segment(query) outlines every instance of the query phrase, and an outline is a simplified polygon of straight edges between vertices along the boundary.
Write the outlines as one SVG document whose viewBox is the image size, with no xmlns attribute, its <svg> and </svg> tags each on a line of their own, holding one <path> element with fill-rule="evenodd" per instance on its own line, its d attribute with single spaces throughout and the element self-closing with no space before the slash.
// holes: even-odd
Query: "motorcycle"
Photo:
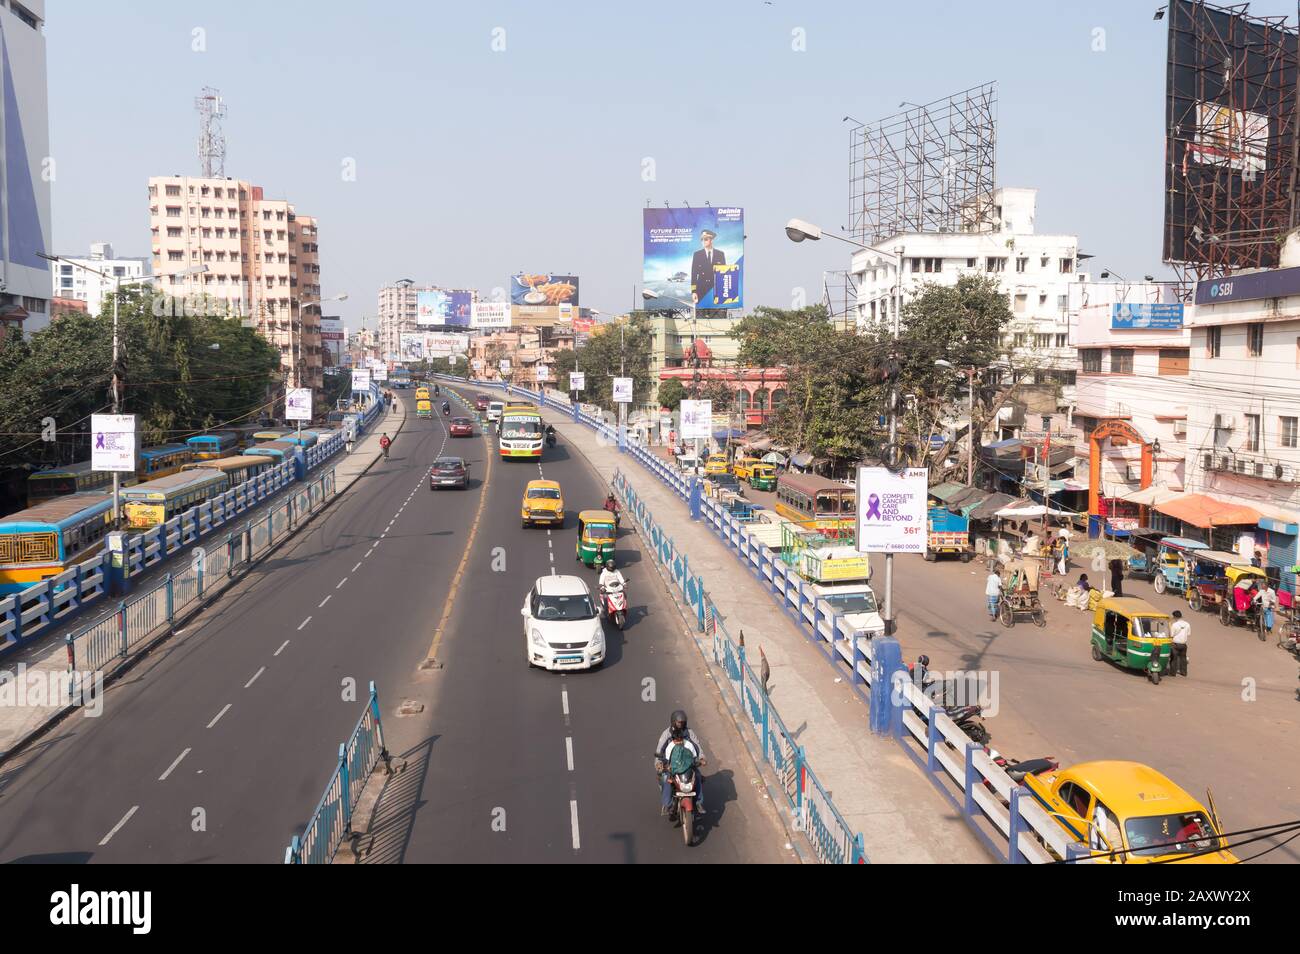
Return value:
<svg viewBox="0 0 1300 954">
<path fill-rule="evenodd" d="M 546 446 L 553 449 L 556 445 L 556 436 L 554 432 L 547 432 L 545 439 Z"/>
<path fill-rule="evenodd" d="M 1051 757 L 1046 757 L 1021 761 L 1004 757 L 994 749 L 985 746 L 985 750 L 997 766 L 1005 771 L 1013 782 L 1020 783 L 1027 775 L 1039 775 L 1059 769 L 1059 762 Z"/>
<path fill-rule="evenodd" d="M 668 817 L 673 826 L 680 825 L 683 833 L 684 844 L 689 847 L 694 843 L 695 804 L 698 769 L 706 764 L 706 759 L 696 759 L 688 772 L 669 774 L 667 761 L 655 756 L 656 775 L 661 779 L 668 773 L 671 787 L 672 801 Z"/>
<path fill-rule="evenodd" d="M 613 590 L 601 588 L 602 608 L 607 618 L 611 619 L 619 630 L 623 630 L 625 625 L 628 605 L 626 591 L 622 589 Z"/>
<path fill-rule="evenodd" d="M 444 402 L 442 406 L 442 411 L 445 416 L 448 416 L 450 413 L 450 407 L 448 402 Z"/>
<path fill-rule="evenodd" d="M 979 719 L 982 713 L 982 706 L 976 705 L 962 705 L 960 706 L 945 706 L 942 711 L 951 718 L 958 728 L 978 744 L 987 746 L 991 741 L 991 734 Z"/>
</svg>

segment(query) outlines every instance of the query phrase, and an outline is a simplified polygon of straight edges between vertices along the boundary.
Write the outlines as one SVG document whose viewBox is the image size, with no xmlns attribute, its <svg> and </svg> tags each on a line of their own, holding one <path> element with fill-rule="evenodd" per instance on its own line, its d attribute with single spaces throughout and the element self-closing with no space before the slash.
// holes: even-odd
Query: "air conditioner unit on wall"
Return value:
<svg viewBox="0 0 1300 954">
<path fill-rule="evenodd" d="M 1185 438 L 1187 433 L 1187 422 L 1185 421 L 1177 421 L 1173 422 L 1172 429 L 1173 436 L 1177 438 Z"/>
<path fill-rule="evenodd" d="M 1214 426 L 1219 429 L 1230 430 L 1234 429 L 1235 425 L 1235 419 L 1233 415 L 1229 414 L 1216 414 Z"/>
<path fill-rule="evenodd" d="M 1203 455 L 1203 469 L 1207 471 L 1213 471 L 1215 468 L 1215 456 L 1211 453 L 1207 453 Z"/>
</svg>

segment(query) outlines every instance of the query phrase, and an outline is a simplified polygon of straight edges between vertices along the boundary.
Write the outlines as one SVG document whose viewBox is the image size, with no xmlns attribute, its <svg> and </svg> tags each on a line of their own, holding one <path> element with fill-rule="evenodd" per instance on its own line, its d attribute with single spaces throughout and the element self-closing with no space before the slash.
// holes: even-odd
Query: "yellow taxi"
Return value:
<svg viewBox="0 0 1300 954">
<path fill-rule="evenodd" d="M 1026 775 L 1024 783 L 1034 797 L 1074 840 L 1087 847 L 1094 860 L 1103 863 L 1151 863 L 1155 862 L 1229 864 L 1239 860 L 1224 847 L 1223 830 L 1208 791 L 1209 810 L 1161 772 L 1138 762 L 1105 760 L 1081 763 L 1067 769 L 1040 775 Z"/>
<path fill-rule="evenodd" d="M 725 454 L 712 454 L 707 457 L 704 472 L 705 476 L 721 475 L 729 473 L 728 464 Z"/>
<path fill-rule="evenodd" d="M 733 460 L 731 471 L 738 479 L 744 481 L 749 480 L 753 472 L 754 466 L 760 463 L 760 459 L 746 454 L 740 454 Z"/>
<path fill-rule="evenodd" d="M 557 481 L 535 479 L 528 482 L 525 488 L 521 504 L 521 519 L 523 528 L 544 524 L 562 527 L 564 520 L 564 505 L 561 487 Z"/>
</svg>

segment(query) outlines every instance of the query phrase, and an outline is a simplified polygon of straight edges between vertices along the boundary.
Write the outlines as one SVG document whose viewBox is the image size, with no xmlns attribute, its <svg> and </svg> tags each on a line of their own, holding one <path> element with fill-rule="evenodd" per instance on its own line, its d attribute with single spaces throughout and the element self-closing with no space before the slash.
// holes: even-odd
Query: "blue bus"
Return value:
<svg viewBox="0 0 1300 954">
<path fill-rule="evenodd" d="M 194 460 L 207 460 L 236 455 L 240 448 L 240 435 L 234 432 L 222 431 L 190 437 L 186 442 L 192 451 Z"/>
<path fill-rule="evenodd" d="M 294 459 L 294 455 L 297 445 L 283 440 L 278 440 L 255 445 L 247 451 L 249 455 L 263 456 L 270 457 L 275 464 Z"/>
<path fill-rule="evenodd" d="M 90 461 L 83 461 L 69 465 L 48 468 L 29 474 L 26 483 L 28 508 L 33 507 L 46 500 L 73 494 L 104 490 L 111 487 L 113 474 L 109 472 L 92 470 Z"/>
<path fill-rule="evenodd" d="M 296 432 L 291 432 L 280 437 L 277 441 L 291 444 L 305 448 L 313 446 L 317 443 L 317 436 L 313 431 L 307 430 L 303 430 L 300 434 Z"/>
<path fill-rule="evenodd" d="M 104 537 L 111 527 L 113 505 L 111 495 L 99 492 L 69 494 L 47 500 L 35 506 L 0 519 L 0 596 L 5 596 L 62 573 L 71 566 L 95 556 L 104 546 Z"/>
</svg>

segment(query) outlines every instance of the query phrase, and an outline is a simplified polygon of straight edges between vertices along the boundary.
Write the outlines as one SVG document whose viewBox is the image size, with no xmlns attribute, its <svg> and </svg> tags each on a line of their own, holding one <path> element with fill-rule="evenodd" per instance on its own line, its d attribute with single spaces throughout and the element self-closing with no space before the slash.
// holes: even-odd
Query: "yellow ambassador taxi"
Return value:
<svg viewBox="0 0 1300 954">
<path fill-rule="evenodd" d="M 1105 760 L 1082 763 L 1057 772 L 1026 776 L 1023 782 L 1033 796 L 1076 842 L 1087 846 L 1095 861 L 1103 863 L 1161 863 L 1233 864 L 1239 860 L 1227 850 L 1212 796 L 1207 791 L 1208 810 L 1177 784 L 1153 768 L 1137 762 Z"/>
<path fill-rule="evenodd" d="M 528 482 L 525 488 L 521 504 L 521 518 L 523 528 L 544 524 L 562 527 L 564 520 L 564 502 L 560 484 L 556 481 L 537 479 Z"/>
</svg>

